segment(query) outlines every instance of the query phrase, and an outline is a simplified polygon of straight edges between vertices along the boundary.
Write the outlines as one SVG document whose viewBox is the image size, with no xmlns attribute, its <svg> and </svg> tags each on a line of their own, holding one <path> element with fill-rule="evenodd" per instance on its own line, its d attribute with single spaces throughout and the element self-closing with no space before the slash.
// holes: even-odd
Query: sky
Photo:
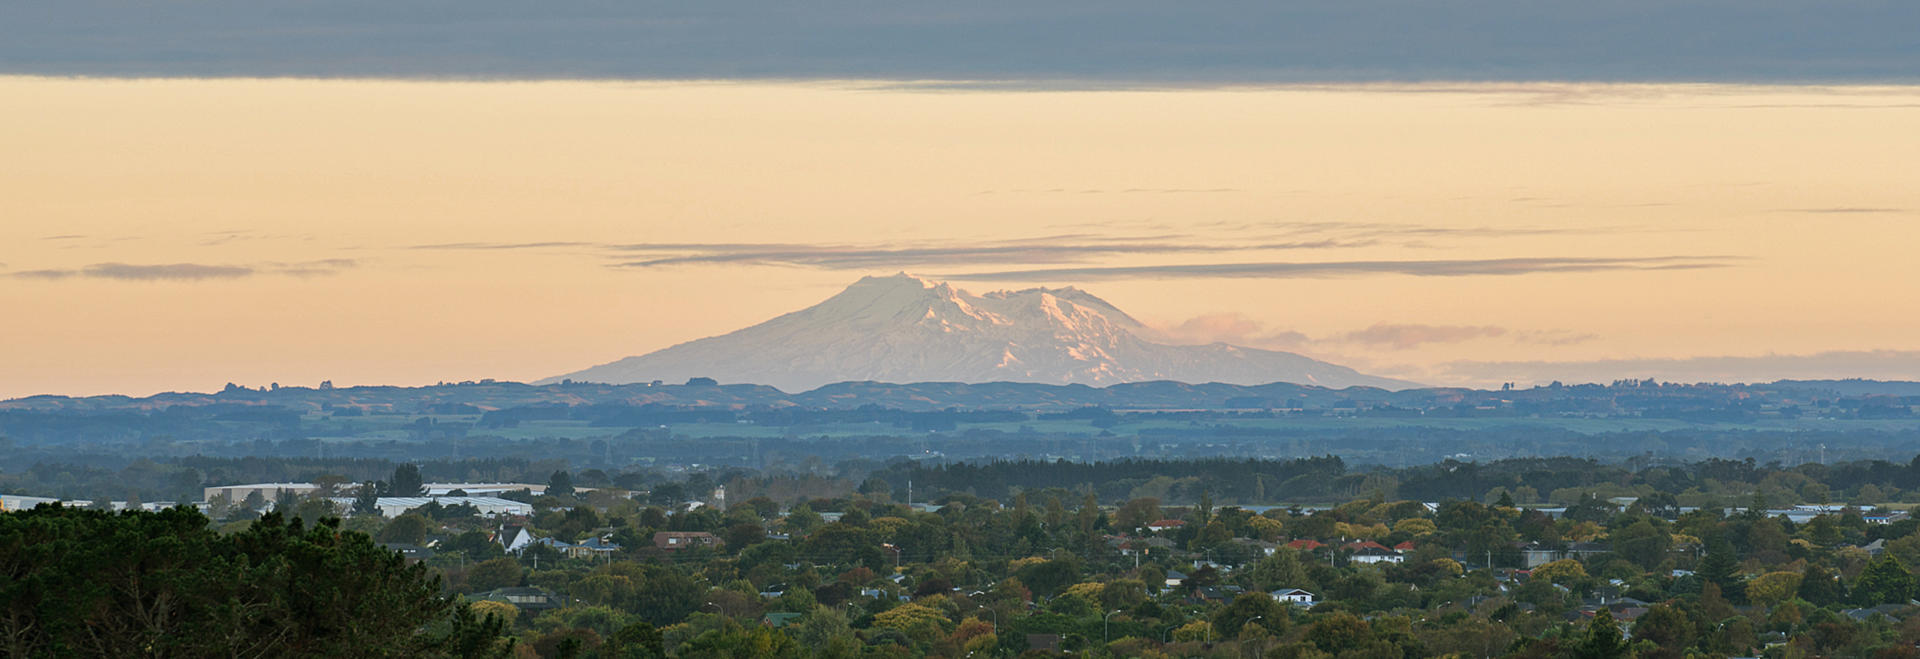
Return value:
<svg viewBox="0 0 1920 659">
<path fill-rule="evenodd" d="M 1920 49 L 1902 29 L 1920 11 L 1901 3 L 1670 2 L 1572 3 L 1459 2 L 1443 13 L 1412 2 L 1270 3 L 1175 15 L 1166 3 L 995 4 L 912 9 L 874 3 L 681 5 L 582 3 L 539 17 L 515 3 L 112 3 L 77 1 L 0 7 L 0 146 L 0 397 L 203 390 L 235 384 L 418 384 L 486 378 L 533 380 L 731 330 L 818 302 L 862 276 L 907 271 L 972 290 L 1078 285 L 1155 327 L 1161 341 L 1230 343 L 1296 352 L 1419 383 L 1480 386 L 1641 378 L 1702 382 L 1824 377 L 1920 378 L 1919 258 L 1920 168 Z"/>
</svg>

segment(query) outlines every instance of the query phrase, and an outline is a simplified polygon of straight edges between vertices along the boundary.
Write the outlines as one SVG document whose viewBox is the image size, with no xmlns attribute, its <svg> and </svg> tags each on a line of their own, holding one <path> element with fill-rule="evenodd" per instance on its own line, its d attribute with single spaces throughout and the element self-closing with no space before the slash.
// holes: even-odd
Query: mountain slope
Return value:
<svg viewBox="0 0 1920 659">
<path fill-rule="evenodd" d="M 887 277 L 866 277 L 822 303 L 731 333 L 690 342 L 553 378 L 606 383 L 662 381 L 679 382 L 694 377 L 772 385 L 786 391 L 801 391 L 844 381 L 924 382 L 931 381 L 989 382 L 1004 381 L 1097 385 L 1158 380 L 1260 384 L 1279 381 L 1333 387 L 1366 386 L 1403 390 L 1412 383 L 1365 375 L 1348 368 L 1289 353 L 1224 345 L 1171 346 L 1140 339 L 1145 326 L 1101 299 L 1077 289 L 1034 289 L 977 295 L 903 274 Z"/>
</svg>

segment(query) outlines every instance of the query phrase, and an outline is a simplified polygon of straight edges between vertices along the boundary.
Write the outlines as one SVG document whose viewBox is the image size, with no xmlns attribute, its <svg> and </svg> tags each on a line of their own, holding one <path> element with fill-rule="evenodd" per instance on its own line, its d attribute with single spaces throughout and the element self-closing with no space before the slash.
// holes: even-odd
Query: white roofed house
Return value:
<svg viewBox="0 0 1920 659">
<path fill-rule="evenodd" d="M 494 541 L 500 544 L 506 553 L 517 554 L 532 543 L 534 539 L 530 531 L 523 526 L 515 525 L 508 525 L 501 528 L 494 536 Z"/>
<path fill-rule="evenodd" d="M 1293 605 L 1306 606 L 1312 606 L 1315 602 L 1316 598 L 1313 593 L 1297 588 L 1291 588 L 1272 591 L 1268 594 L 1277 602 Z"/>
</svg>

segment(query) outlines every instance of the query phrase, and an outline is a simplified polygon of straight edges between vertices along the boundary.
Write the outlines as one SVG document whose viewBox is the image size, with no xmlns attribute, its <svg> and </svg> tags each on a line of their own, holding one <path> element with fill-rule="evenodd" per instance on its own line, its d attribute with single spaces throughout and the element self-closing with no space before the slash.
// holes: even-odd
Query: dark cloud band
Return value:
<svg viewBox="0 0 1920 659">
<path fill-rule="evenodd" d="M 1813 81 L 1911 81 L 1920 69 L 1920 44 L 1910 29 L 1920 22 L 1920 3 L 1879 0 L 1622 0 L 1543 3 L 1536 0 L 1352 0 L 1337 2 L 1227 0 L 1200 5 L 1149 0 L 1053 0 L 1048 2 L 878 3 L 854 0 L 699 2 L 660 1 L 540 3 L 503 0 L 344 0 L 293 4 L 237 0 L 155 3 L 114 0 L 0 2 L 0 71 L 41 75 L 578 79 L 833 79 L 982 81 L 1015 89 L 1004 81 L 1041 81 L 1031 87 L 1389 80 Z"/>
</svg>

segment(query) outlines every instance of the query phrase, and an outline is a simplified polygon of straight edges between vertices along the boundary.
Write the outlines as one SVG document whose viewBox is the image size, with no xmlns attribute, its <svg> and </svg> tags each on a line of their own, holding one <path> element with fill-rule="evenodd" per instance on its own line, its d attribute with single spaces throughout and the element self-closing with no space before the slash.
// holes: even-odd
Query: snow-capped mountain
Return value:
<svg viewBox="0 0 1920 659">
<path fill-rule="evenodd" d="M 947 381 L 976 382 L 1006 381 L 1096 385 L 1159 380 L 1248 384 L 1287 382 L 1339 388 L 1360 385 L 1392 389 L 1412 388 L 1412 383 L 1372 376 L 1296 354 L 1226 345 L 1180 346 L 1154 343 L 1140 337 L 1150 334 L 1144 325 L 1101 299 L 1075 288 L 1026 290 L 975 295 L 944 284 L 901 274 L 887 277 L 866 277 L 820 304 L 721 336 L 701 339 L 553 378 L 608 383 L 663 381 L 676 383 L 695 377 L 710 377 L 724 383 L 758 383 L 796 392 L 844 381 L 923 382 Z"/>
</svg>

